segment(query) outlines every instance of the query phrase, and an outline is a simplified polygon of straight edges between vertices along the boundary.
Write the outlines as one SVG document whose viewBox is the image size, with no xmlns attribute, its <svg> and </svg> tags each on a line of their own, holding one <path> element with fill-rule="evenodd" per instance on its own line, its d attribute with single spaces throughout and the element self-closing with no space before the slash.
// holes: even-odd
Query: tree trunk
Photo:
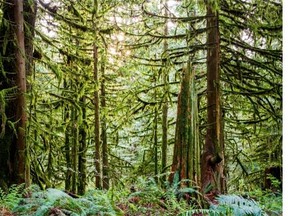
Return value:
<svg viewBox="0 0 288 216">
<path fill-rule="evenodd" d="M 66 167 L 65 180 L 65 189 L 66 191 L 70 191 L 71 189 L 71 182 L 72 174 L 71 169 L 72 171 L 71 157 L 70 142 L 71 132 L 70 127 L 70 123 L 67 124 L 69 125 L 66 125 L 65 134 L 65 148 L 64 146 L 65 152 Z M 65 104 L 64 107 L 64 122 L 71 122 L 70 121 L 70 114 L 68 104 Z M 68 89 L 67 82 L 68 81 L 64 81 L 64 89 Z"/>
<path fill-rule="evenodd" d="M 17 183 L 24 183 L 25 181 L 27 187 L 29 184 L 29 176 L 26 176 L 26 169 L 30 169 L 27 166 L 25 157 L 26 145 L 26 141 L 25 134 L 27 117 L 26 112 L 26 101 L 25 97 L 26 89 L 26 80 L 25 59 L 24 28 L 23 5 L 23 1 L 19 0 L 15 0 L 15 10 L 14 10 L 16 29 L 15 28 L 16 36 L 16 42 L 17 46 L 16 51 L 16 69 L 17 77 L 16 81 L 19 92 L 16 103 L 17 103 L 16 119 L 18 120 L 17 131 L 17 139 L 16 150 L 17 148 L 16 159 L 14 164 L 17 168 Z"/>
<path fill-rule="evenodd" d="M 191 122 L 192 115 L 191 110 L 191 95 L 192 71 L 189 66 L 188 69 L 183 69 L 183 75 L 181 85 L 181 89 L 178 98 L 177 114 L 176 127 L 175 139 L 173 159 L 172 166 L 171 174 L 169 178 L 170 183 L 172 183 L 174 179 L 179 179 L 179 181 L 186 179 L 190 179 L 192 175 L 193 171 L 191 168 L 191 163 L 192 157 L 191 152 L 191 141 L 192 137 Z"/>
<path fill-rule="evenodd" d="M 35 34 L 35 27 L 37 8 L 37 4 L 36 0 L 32 0 L 34 1 L 23 1 L 23 8 L 25 12 L 24 15 L 24 19 L 25 23 L 27 23 L 24 27 L 25 38 L 24 42 L 25 46 L 25 53 L 26 63 L 25 67 L 26 71 L 26 77 L 30 77 L 33 73 L 33 79 L 31 80 L 35 80 L 34 62 L 33 55 L 33 42 Z M 27 166 L 26 173 L 27 178 L 31 178 L 30 177 L 30 172 L 31 168 L 30 162 L 30 158 L 27 154 L 30 154 L 31 150 L 30 152 L 31 147 L 30 147 L 29 143 L 32 143 L 32 139 L 28 139 L 34 136 L 34 141 L 38 140 L 37 132 L 34 128 L 34 131 L 29 130 L 31 125 L 32 117 L 35 117 L 37 120 L 35 110 L 36 112 L 36 102 L 33 104 L 32 99 L 30 99 L 30 103 L 28 107 L 29 113 L 28 112 L 29 119 L 26 121 L 28 122 L 26 134 L 27 134 L 26 143 L 26 161 Z M 26 86 L 27 90 L 28 93 L 32 91 L 32 86 L 27 82 L 26 81 L 27 88 Z M 32 180 L 28 179 L 26 181 L 26 182 L 30 182 Z M 35 98 L 35 102 L 37 99 L 38 98 Z"/>
<path fill-rule="evenodd" d="M 195 72 L 193 69 L 192 74 L 192 85 L 191 83 L 192 89 L 192 139 L 191 143 L 193 147 L 191 150 L 192 160 L 192 169 L 193 174 L 191 177 L 191 181 L 192 179 L 194 185 L 200 185 L 200 178 L 201 174 L 200 167 L 200 150 L 199 133 L 200 135 L 199 126 L 199 122 L 198 101 L 198 97 L 195 80 Z"/>
<path fill-rule="evenodd" d="M 77 117 L 78 113 L 76 107 L 73 107 L 71 112 L 72 112 L 71 116 L 72 128 L 72 138 L 71 159 L 71 163 L 73 171 L 72 172 L 72 183 L 71 192 L 75 194 L 77 194 L 78 175 L 78 158 L 79 140 L 78 119 Z"/>
<path fill-rule="evenodd" d="M 101 133 L 102 145 L 102 153 L 103 165 L 102 169 L 103 175 L 103 188 L 108 190 L 109 188 L 109 168 L 108 153 L 107 132 L 106 114 L 105 109 L 106 111 L 106 101 L 105 82 L 105 60 L 103 60 L 101 66 L 102 77 L 101 82 L 101 107 L 104 112 L 103 112 L 102 116 L 101 125 L 102 129 Z"/>
<path fill-rule="evenodd" d="M 162 114 L 162 139 L 161 154 L 162 152 L 161 159 L 161 172 L 164 173 L 167 166 L 167 157 L 168 137 L 168 104 L 169 84 L 169 78 L 167 60 L 163 62 L 163 75 L 164 93 L 163 97 Z M 163 50 L 163 52 L 164 56 L 168 56 L 168 44 L 167 39 L 164 39 Z M 165 0 L 164 11 L 164 16 L 168 17 L 168 8 L 167 3 Z M 165 22 L 164 33 L 164 35 L 168 35 L 168 30 L 167 19 Z M 166 182 L 166 176 L 165 174 L 162 178 L 162 182 Z"/>
<path fill-rule="evenodd" d="M 208 31 L 207 38 L 207 43 L 209 46 L 207 50 L 207 130 L 205 143 L 204 147 L 204 151 L 201 157 L 201 175 L 202 191 L 209 195 L 209 199 L 213 200 L 218 193 L 222 193 L 224 189 L 223 186 L 225 185 L 224 181 L 223 172 L 223 145 L 221 137 L 222 131 L 221 122 L 220 99 L 220 72 L 219 68 L 220 54 L 220 49 L 219 45 L 220 39 L 219 33 L 218 18 L 218 13 L 213 9 L 211 4 L 207 3 L 207 27 Z"/>
<path fill-rule="evenodd" d="M 154 173 L 156 182 L 158 182 L 158 176 L 157 178 L 158 172 L 158 131 L 157 133 L 158 129 L 158 113 L 156 105 L 154 108 L 154 113 L 153 130 L 153 137 L 154 149 L 153 153 L 154 151 Z"/>
<path fill-rule="evenodd" d="M 0 116 L 1 123 L 0 140 L 0 173 L 1 179 L 0 186 L 5 189 L 8 186 L 15 183 L 23 183 L 25 182 L 28 187 L 30 180 L 29 166 L 26 162 L 26 139 L 25 135 L 26 123 L 26 102 L 25 98 L 26 88 L 25 50 L 24 20 L 23 1 L 9 0 L 3 2 L 2 26 L 0 28 L 0 56 L 1 60 L 0 89 Z"/>
<path fill-rule="evenodd" d="M 46 136 L 45 137 L 45 141 L 47 148 L 46 146 L 46 151 L 48 150 L 47 167 L 45 174 L 49 180 L 51 180 L 53 175 L 53 168 L 54 164 L 53 155 L 53 148 L 51 140 L 52 140 L 52 135 L 50 134 Z M 50 109 L 49 118 L 49 123 L 47 127 L 49 131 L 53 131 L 53 109 Z M 53 188 L 53 185 L 52 186 Z"/>
<path fill-rule="evenodd" d="M 199 129 L 199 125 L 198 100 L 198 96 L 195 79 L 197 69 L 197 65 L 193 64 L 194 59 L 201 58 L 197 52 L 192 52 L 194 53 L 189 54 L 188 65 L 187 69 L 191 74 L 191 114 L 192 112 L 191 119 L 191 134 L 189 137 L 189 147 L 190 161 L 189 165 L 188 170 L 190 170 L 189 175 L 189 179 L 192 180 L 192 186 L 200 186 L 200 178 L 201 174 L 200 169 L 200 152 L 199 133 L 200 135 Z M 188 23 L 189 32 L 187 40 L 188 47 L 194 47 L 197 42 L 195 39 L 195 26 L 192 21 L 191 23 Z M 195 8 L 194 11 L 188 11 L 188 17 L 196 16 Z"/>
<path fill-rule="evenodd" d="M 158 182 L 158 176 L 157 178 L 158 172 L 158 112 L 156 104 L 154 107 L 153 127 L 152 131 L 153 131 L 153 148 L 154 157 L 153 155 L 154 161 L 154 174 L 156 182 Z M 154 100 L 157 101 L 157 88 L 155 88 L 154 91 Z M 157 79 L 155 74 L 153 79 L 154 81 L 154 86 L 157 86 Z"/>
<path fill-rule="evenodd" d="M 98 88 L 99 84 L 98 77 L 98 68 L 97 70 L 98 64 L 98 48 L 94 43 L 94 49 L 93 47 L 94 53 L 94 78 L 96 86 L 94 87 L 96 88 L 94 94 L 94 104 L 95 108 L 94 109 L 95 123 L 94 128 L 95 126 L 94 136 L 95 134 L 95 172 L 96 170 L 95 177 L 95 184 L 96 188 L 101 188 L 101 175 L 100 164 L 101 166 L 100 159 L 100 124 L 99 105 L 99 92 Z"/>
<path fill-rule="evenodd" d="M 79 166 L 78 171 L 79 169 L 79 178 L 78 193 L 81 195 L 85 194 L 86 188 L 86 182 L 87 178 L 86 169 L 86 164 L 87 140 L 87 134 L 86 129 L 87 131 L 86 122 L 87 122 L 86 115 L 86 100 L 85 96 L 80 99 L 82 106 L 82 124 L 79 129 L 79 161 L 78 159 Z"/>
<path fill-rule="evenodd" d="M 97 29 L 97 21 L 98 5 L 98 1 L 94 0 L 94 7 L 92 17 L 94 33 L 95 40 L 93 46 L 94 72 L 95 91 L 94 92 L 94 120 L 95 124 L 94 126 L 95 146 L 95 187 L 100 189 L 102 187 L 101 185 L 102 181 L 101 176 L 101 172 L 100 167 L 101 169 L 100 147 L 101 149 L 100 142 L 100 108 L 99 91 L 98 60 L 98 46 L 96 45 L 97 35 L 98 34 Z"/>
</svg>

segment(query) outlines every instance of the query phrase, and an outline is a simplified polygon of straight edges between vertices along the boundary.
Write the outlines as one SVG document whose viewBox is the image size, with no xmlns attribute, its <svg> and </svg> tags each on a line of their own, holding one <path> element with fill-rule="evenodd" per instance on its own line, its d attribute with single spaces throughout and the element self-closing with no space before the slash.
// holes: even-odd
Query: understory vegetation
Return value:
<svg viewBox="0 0 288 216">
<path fill-rule="evenodd" d="M 41 190 L 38 185 L 32 185 L 28 188 L 24 188 L 24 185 L 15 185 L 10 188 L 8 194 L 0 189 L 0 214 L 6 216 L 10 215 L 21 216 L 35 215 L 36 216 L 63 216 L 67 215 L 80 216 L 108 215 L 115 216 L 125 215 L 129 216 L 138 215 L 155 215 L 172 216 L 176 215 L 183 216 L 209 215 L 238 216 L 249 216 L 282 215 L 282 197 L 281 193 L 268 191 L 257 190 L 250 192 L 240 192 L 239 194 L 219 195 L 214 203 L 207 205 L 206 201 L 200 202 L 198 196 L 203 197 L 197 188 L 190 188 L 180 189 L 176 183 L 162 188 L 155 182 L 154 178 L 144 179 L 139 177 L 136 182 L 128 187 L 129 183 L 125 187 L 113 188 L 107 190 L 88 190 L 85 194 L 81 196 L 59 189 L 49 188 L 45 190 Z"/>
</svg>

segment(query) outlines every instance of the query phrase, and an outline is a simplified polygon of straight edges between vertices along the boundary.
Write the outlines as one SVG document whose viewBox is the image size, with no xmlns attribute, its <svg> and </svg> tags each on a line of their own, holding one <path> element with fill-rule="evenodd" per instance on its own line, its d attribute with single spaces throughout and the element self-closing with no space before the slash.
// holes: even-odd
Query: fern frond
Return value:
<svg viewBox="0 0 288 216">
<path fill-rule="evenodd" d="M 48 201 L 52 202 L 52 203 L 59 199 L 70 199 L 71 197 L 66 193 L 60 190 L 52 188 L 48 188 L 47 191 L 47 193 L 46 193 Z"/>
<path fill-rule="evenodd" d="M 185 188 L 180 188 L 178 191 L 178 193 L 182 194 L 189 193 L 191 194 L 194 193 L 200 194 L 200 192 L 193 188 L 189 187 Z"/>
<path fill-rule="evenodd" d="M 218 216 L 222 215 L 224 216 L 224 214 L 221 214 L 219 211 L 211 209 L 193 209 L 186 211 L 182 213 L 178 214 L 178 216 L 192 216 L 196 214 L 205 215 L 214 216 Z M 225 216 L 229 215 L 227 214 L 225 214 Z"/>
<path fill-rule="evenodd" d="M 19 185 L 12 185 L 9 189 L 7 193 L 5 193 L 0 187 L 0 207 L 2 208 L 6 208 L 10 210 L 17 206 L 22 198 L 23 191 L 24 185 L 25 184 L 21 184 Z"/>
<path fill-rule="evenodd" d="M 264 211 L 263 211 L 258 203 L 252 199 L 246 199 L 241 196 L 236 195 L 232 194 L 233 195 L 219 195 L 216 199 L 218 200 L 219 204 L 220 205 L 211 205 L 211 209 L 212 209 L 224 214 L 227 214 L 227 212 L 232 212 L 232 215 L 243 216 L 250 215 L 257 216 L 266 215 Z"/>
<path fill-rule="evenodd" d="M 52 207 L 53 206 L 47 205 L 42 205 L 44 206 L 40 206 L 34 214 L 35 215 L 48 215 L 49 212 Z"/>
</svg>

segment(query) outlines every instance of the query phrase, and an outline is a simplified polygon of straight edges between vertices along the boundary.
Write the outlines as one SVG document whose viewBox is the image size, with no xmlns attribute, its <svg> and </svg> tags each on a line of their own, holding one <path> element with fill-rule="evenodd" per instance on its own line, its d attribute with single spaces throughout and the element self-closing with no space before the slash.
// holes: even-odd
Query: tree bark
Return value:
<svg viewBox="0 0 288 216">
<path fill-rule="evenodd" d="M 193 172 L 191 164 L 192 157 L 191 152 L 191 136 L 192 138 L 191 121 L 192 115 L 191 111 L 192 103 L 191 105 L 192 70 L 188 69 L 183 69 L 183 75 L 181 85 L 181 89 L 178 98 L 177 114 L 176 127 L 175 140 L 173 158 L 171 174 L 169 178 L 171 184 L 175 178 L 175 175 L 178 175 L 180 181 L 185 179 L 189 179 L 192 175 L 191 172 Z"/>
<path fill-rule="evenodd" d="M 210 200 L 213 200 L 217 194 L 223 192 L 224 179 L 223 172 L 223 150 L 224 144 L 221 138 L 222 135 L 220 97 L 220 71 L 219 67 L 220 59 L 220 39 L 218 21 L 218 13 L 213 9 L 211 4 L 207 3 L 207 27 L 208 31 L 207 38 L 207 43 L 209 46 L 207 50 L 207 127 L 206 138 L 204 147 L 204 151 L 201 157 L 201 175 L 202 191 L 210 194 Z"/>
<path fill-rule="evenodd" d="M 26 101 L 25 97 L 26 89 L 26 78 L 25 61 L 24 26 L 23 5 L 23 1 L 19 0 L 15 0 L 15 10 L 14 10 L 16 29 L 15 28 L 16 38 L 16 42 L 17 46 L 16 51 L 16 68 L 17 78 L 16 80 L 19 93 L 17 96 L 17 104 L 16 119 L 18 120 L 17 131 L 17 141 L 16 148 L 18 152 L 16 154 L 16 161 L 15 165 L 17 166 L 17 172 L 18 176 L 17 179 L 17 183 L 24 183 L 25 181 L 27 187 L 29 184 L 29 176 L 26 176 L 26 172 L 27 166 L 25 157 L 26 145 L 25 135 L 27 117 L 26 112 Z"/>
<path fill-rule="evenodd" d="M 93 47 L 94 53 L 94 78 L 96 86 L 96 88 L 94 92 L 94 113 L 95 123 L 94 127 L 96 128 L 94 130 L 95 142 L 95 184 L 96 188 L 101 188 L 101 181 L 102 183 L 101 177 L 101 173 L 100 166 L 101 168 L 100 157 L 100 123 L 99 104 L 100 100 L 99 99 L 99 92 L 98 88 L 99 84 L 98 75 L 98 48 L 94 43 L 94 49 Z"/>
<path fill-rule="evenodd" d="M 0 186 L 5 189 L 9 185 L 17 183 L 26 183 L 26 186 L 29 186 L 30 178 L 29 166 L 26 160 L 26 139 L 25 135 L 27 117 L 26 112 L 26 104 L 25 95 L 26 91 L 25 42 L 23 1 L 11 0 L 7 0 L 3 2 L 3 9 L 2 24 L 0 28 L 0 58 L 1 62 L 0 87 L 0 100 L 1 98 L 0 113 L 1 128 L 0 135 L 0 173 L 1 179 Z"/>
</svg>

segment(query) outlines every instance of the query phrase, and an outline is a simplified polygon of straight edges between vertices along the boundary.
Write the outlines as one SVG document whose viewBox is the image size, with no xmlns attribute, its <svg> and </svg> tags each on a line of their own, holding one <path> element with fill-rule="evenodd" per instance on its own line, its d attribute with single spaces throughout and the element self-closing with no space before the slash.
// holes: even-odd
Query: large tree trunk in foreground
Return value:
<svg viewBox="0 0 288 216">
<path fill-rule="evenodd" d="M 221 137 L 222 135 L 221 117 L 220 96 L 220 72 L 219 68 L 220 56 L 220 49 L 219 45 L 220 39 L 218 21 L 218 13 L 213 9 L 211 5 L 207 4 L 207 30 L 208 28 L 207 41 L 208 46 L 207 55 L 207 124 L 207 130 L 205 143 L 201 160 L 201 175 L 202 191 L 206 193 L 209 199 L 213 200 L 216 194 L 224 192 L 225 185 L 223 173 L 224 160 L 223 155 L 223 141 Z"/>
<path fill-rule="evenodd" d="M 29 167 L 26 160 L 27 151 L 25 133 L 27 116 L 26 115 L 26 107 L 25 94 L 26 90 L 25 45 L 25 36 L 24 31 L 23 0 L 6 0 L 3 4 L 3 9 L 2 24 L 0 28 L 0 72 L 1 70 L 0 77 L 0 121 L 1 125 L 0 132 L 0 173 L 1 179 L 0 186 L 5 189 L 12 184 L 26 183 L 28 187 L 30 180 L 30 176 Z M 35 10 L 33 15 L 30 7 L 26 1 L 25 13 L 31 15 L 30 19 L 35 21 Z M 31 33 L 34 27 L 32 22 L 25 31 Z M 32 47 L 33 33 L 30 38 L 29 43 L 26 47 Z M 26 58 L 30 60 L 29 65 L 32 65 L 32 58 Z M 30 48 L 27 54 L 31 55 L 32 52 Z M 31 28 L 29 32 L 29 27 Z"/>
<path fill-rule="evenodd" d="M 26 114 L 26 102 L 25 98 L 26 88 L 26 79 L 25 60 L 24 27 L 23 5 L 23 1 L 19 0 L 15 0 L 15 7 L 14 12 L 16 28 L 15 30 L 16 36 L 16 42 L 17 46 L 16 51 L 16 74 L 17 72 L 16 79 L 17 85 L 19 92 L 17 95 L 16 101 L 17 105 L 16 118 L 18 120 L 17 129 L 16 150 L 15 161 L 14 165 L 18 168 L 13 169 L 17 171 L 17 183 L 24 183 L 29 184 L 29 176 L 26 176 L 26 169 L 30 169 L 26 165 L 25 154 L 26 148 L 26 144 L 25 135 L 27 115 Z"/>
</svg>

